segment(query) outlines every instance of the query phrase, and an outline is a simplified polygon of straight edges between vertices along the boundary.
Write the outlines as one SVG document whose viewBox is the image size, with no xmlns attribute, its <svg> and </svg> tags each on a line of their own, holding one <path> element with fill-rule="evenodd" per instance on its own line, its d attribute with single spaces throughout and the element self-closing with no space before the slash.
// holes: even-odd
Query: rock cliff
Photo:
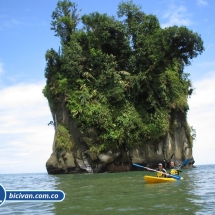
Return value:
<svg viewBox="0 0 215 215">
<path fill-rule="evenodd" d="M 183 160 L 189 158 L 190 162 L 186 165 L 192 167 L 194 161 L 192 153 L 192 146 L 190 146 L 185 130 L 186 129 L 184 125 L 186 123 L 178 112 L 174 114 L 174 128 L 171 135 L 169 132 L 160 142 L 154 143 L 147 143 L 140 147 L 136 148 L 131 148 L 129 149 L 125 147 L 114 151 L 109 150 L 109 151 L 97 154 L 89 151 L 89 146 L 96 141 L 97 132 L 96 128 L 91 127 L 87 129 L 84 134 L 81 134 L 78 129 L 74 120 L 69 115 L 64 102 L 62 102 L 58 107 L 57 111 L 53 115 L 55 130 L 55 136 L 53 144 L 53 152 L 47 162 L 46 167 L 49 174 L 78 173 L 124 172 L 125 171 L 135 170 L 135 166 L 134 168 L 131 163 L 135 163 L 150 167 L 156 167 L 159 162 L 162 162 L 165 167 L 168 168 L 170 160 L 176 161 L 177 166 L 181 164 Z M 68 142 L 70 149 L 69 151 L 63 150 L 58 150 L 56 146 L 56 136 L 58 128 L 61 124 L 65 125 L 68 128 L 70 136 Z"/>
</svg>

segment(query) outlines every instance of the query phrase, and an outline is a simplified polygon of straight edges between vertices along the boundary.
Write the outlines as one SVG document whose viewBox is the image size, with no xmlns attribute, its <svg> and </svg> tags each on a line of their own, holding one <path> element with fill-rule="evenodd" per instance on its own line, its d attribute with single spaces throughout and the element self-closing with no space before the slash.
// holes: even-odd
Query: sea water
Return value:
<svg viewBox="0 0 215 215">
<path fill-rule="evenodd" d="M 156 175 L 153 172 L 141 171 L 118 173 L 87 174 L 49 175 L 46 173 L 24 174 L 0 174 L 0 184 L 7 190 L 62 190 L 65 194 L 65 199 L 61 202 L 12 202 L 6 201 L 0 208 L 0 214 L 8 214 L 12 215 L 19 214 L 36 214 L 77 215 L 99 215 L 112 214 L 110 215 L 127 214 L 131 215 L 140 214 L 152 215 L 163 214 L 167 215 L 192 214 L 208 214 L 215 215 L 215 165 L 201 165 L 191 169 L 184 169 L 181 175 L 185 180 L 160 184 L 146 184 L 142 177 L 145 175 Z"/>
</svg>

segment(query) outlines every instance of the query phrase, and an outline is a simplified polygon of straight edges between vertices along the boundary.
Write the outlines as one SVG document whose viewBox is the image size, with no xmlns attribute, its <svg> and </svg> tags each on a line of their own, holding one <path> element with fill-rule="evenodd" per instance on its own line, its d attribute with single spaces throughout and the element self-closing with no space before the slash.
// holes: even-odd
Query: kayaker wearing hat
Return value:
<svg viewBox="0 0 215 215">
<path fill-rule="evenodd" d="M 167 172 L 163 167 L 162 163 L 160 163 L 159 162 L 158 167 L 156 170 L 160 172 L 157 172 L 157 177 L 166 177 Z M 163 175 L 163 173 L 164 173 L 164 174 Z M 166 173 L 166 174 L 165 175 L 165 173 Z"/>
<path fill-rule="evenodd" d="M 162 163 L 159 163 L 158 166 L 159 167 L 155 169 L 157 170 L 148 169 L 150 168 L 146 167 L 147 170 L 152 171 L 156 171 L 157 173 L 157 177 L 168 177 L 166 176 L 167 172 L 163 167 Z"/>
</svg>

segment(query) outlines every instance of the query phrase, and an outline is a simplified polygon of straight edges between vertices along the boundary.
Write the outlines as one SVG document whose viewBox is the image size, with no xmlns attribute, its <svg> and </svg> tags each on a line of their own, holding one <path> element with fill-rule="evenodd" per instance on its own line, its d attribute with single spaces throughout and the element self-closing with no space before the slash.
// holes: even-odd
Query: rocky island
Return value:
<svg viewBox="0 0 215 215">
<path fill-rule="evenodd" d="M 46 52 L 46 63 L 45 76 L 47 81 L 43 91 L 44 95 L 48 100 L 53 119 L 50 123 L 54 125 L 55 131 L 53 146 L 53 152 L 45 165 L 49 174 L 76 173 L 87 172 L 92 173 L 129 171 L 133 169 L 132 163 L 153 167 L 162 162 L 167 168 L 170 160 L 174 160 L 177 164 L 181 164 L 183 160 L 190 158 L 189 166 L 193 166 L 194 160 L 192 153 L 193 141 L 195 137 L 195 131 L 187 122 L 187 113 L 189 109 L 187 98 L 192 95 L 193 90 L 189 74 L 184 72 L 184 67 L 191 64 L 190 60 L 196 57 L 204 51 L 203 42 L 201 36 L 184 26 L 174 26 L 161 28 L 159 21 L 155 15 L 145 14 L 139 6 L 132 3 L 132 1 L 120 3 L 118 7 L 117 18 L 109 15 L 96 12 L 81 16 L 81 11 L 77 9 L 77 5 L 67 0 L 58 1 L 56 9 L 52 13 L 51 28 L 60 39 L 61 44 L 58 51 L 51 49 Z"/>
</svg>

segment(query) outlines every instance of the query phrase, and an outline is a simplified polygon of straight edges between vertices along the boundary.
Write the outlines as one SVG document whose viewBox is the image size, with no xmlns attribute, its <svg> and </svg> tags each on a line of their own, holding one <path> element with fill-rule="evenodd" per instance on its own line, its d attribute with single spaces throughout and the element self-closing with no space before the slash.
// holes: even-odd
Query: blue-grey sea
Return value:
<svg viewBox="0 0 215 215">
<path fill-rule="evenodd" d="M 7 190 L 61 190 L 65 192 L 65 199 L 61 202 L 12 202 L 6 201 L 0 208 L 0 215 L 7 215 L 25 214 L 34 215 L 47 215 L 51 214 L 62 215 L 104 215 L 109 214 L 114 215 L 125 214 L 133 215 L 137 214 L 154 215 L 162 214 L 169 215 L 190 214 L 203 215 L 208 214 L 215 215 L 215 165 L 201 165 L 191 169 L 184 169 L 181 175 L 184 180 L 171 183 L 157 184 L 146 184 L 142 177 L 145 175 L 153 175 L 156 173 L 144 171 L 140 171 L 121 173 L 117 173 L 62 175 L 48 175 L 47 173 L 19 174 L 0 174 L 0 184 Z"/>
</svg>

